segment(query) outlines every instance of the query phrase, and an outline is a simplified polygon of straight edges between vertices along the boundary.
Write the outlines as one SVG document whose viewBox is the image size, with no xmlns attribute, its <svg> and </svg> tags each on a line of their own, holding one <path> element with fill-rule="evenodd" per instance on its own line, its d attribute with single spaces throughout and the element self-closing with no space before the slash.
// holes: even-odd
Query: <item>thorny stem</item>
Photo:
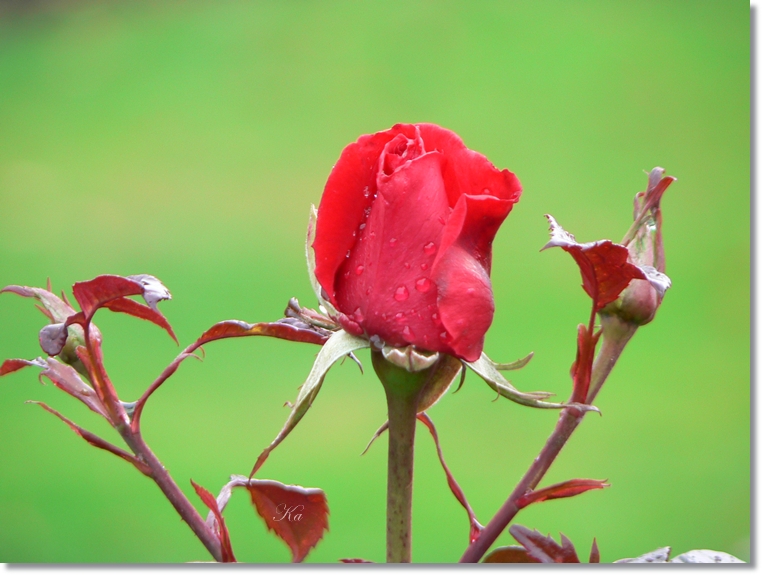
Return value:
<svg viewBox="0 0 762 575">
<path fill-rule="evenodd" d="M 96 389 L 100 388 L 100 394 L 112 419 L 112 423 L 137 458 L 151 470 L 149 476 L 155 482 L 182 518 L 217 562 L 223 562 L 220 540 L 173 480 L 168 472 L 142 438 L 139 427 L 134 428 L 126 423 L 127 417 L 113 387 L 105 374 L 101 371 L 95 348 L 92 342 L 88 323 L 85 327 L 85 341 L 96 380 Z M 172 363 L 157 381 L 150 389 L 151 392 L 172 373 L 177 369 L 181 359 Z M 150 392 L 141 399 L 141 408 Z"/>
<path fill-rule="evenodd" d="M 518 513 L 519 508 L 516 504 L 517 500 L 529 491 L 535 489 L 587 412 L 574 407 L 568 407 L 562 411 L 555 428 L 538 456 L 500 509 L 490 521 L 477 539 L 469 545 L 460 560 L 461 563 L 474 563 L 479 561 L 494 542 Z M 634 333 L 636 328 L 613 332 L 603 329 L 603 343 L 593 365 L 591 379 L 586 403 L 590 404 L 607 378 L 626 344 Z"/>
<path fill-rule="evenodd" d="M 146 444 L 139 432 L 134 434 L 127 426 L 118 430 L 135 455 L 147 465 L 151 472 L 150 476 L 161 490 L 182 518 L 217 562 L 223 562 L 221 546 L 219 539 L 173 480 L 169 473 Z"/>
</svg>

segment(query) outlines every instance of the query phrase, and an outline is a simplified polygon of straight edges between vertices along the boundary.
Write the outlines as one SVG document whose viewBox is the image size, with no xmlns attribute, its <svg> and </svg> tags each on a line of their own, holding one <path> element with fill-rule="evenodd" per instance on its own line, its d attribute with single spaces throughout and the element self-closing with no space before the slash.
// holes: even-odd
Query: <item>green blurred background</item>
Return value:
<svg viewBox="0 0 762 575">
<path fill-rule="evenodd" d="M 314 306 L 304 262 L 303 240 L 310 203 L 318 203 L 326 177 L 346 143 L 399 122 L 434 122 L 458 132 L 468 146 L 518 174 L 525 193 L 495 240 L 493 279 L 497 310 L 485 349 L 495 360 L 511 361 L 533 350 L 536 358 L 511 380 L 522 390 L 544 389 L 568 398 L 577 324 L 586 321 L 589 305 L 572 259 L 561 251 L 538 252 L 547 240 L 547 212 L 581 240 L 620 239 L 631 221 L 633 195 L 646 186 L 646 171 L 659 164 L 679 179 L 663 200 L 667 271 L 674 281 L 655 322 L 639 331 L 597 400 L 604 417 L 590 416 L 562 453 L 544 485 L 574 477 L 609 479 L 611 488 L 526 509 L 516 522 L 547 533 L 567 535 L 585 556 L 595 536 L 605 562 L 671 545 L 676 553 L 696 548 L 718 549 L 750 559 L 750 198 L 749 11 L 745 2 L 668 1 L 406 2 L 76 2 L 0 3 L 0 284 L 44 285 L 48 276 L 58 291 L 102 273 L 157 275 L 175 296 L 161 305 L 184 346 L 219 319 L 275 320 L 291 295 Z M 179 562 L 209 558 L 154 485 L 122 461 L 87 445 L 53 417 L 23 400 L 43 400 L 84 426 L 116 442 L 119 437 L 96 416 L 27 369 L 0 381 L 0 560 L 7 562 Z M 317 351 L 313 346 L 254 338 L 211 343 L 204 363 L 189 362 L 153 397 L 144 415 L 144 436 L 187 493 L 190 478 L 216 492 L 232 473 L 248 473 L 257 454 L 277 433 Z M 374 375 L 347 362 L 331 371 L 311 411 L 263 467 L 261 477 L 325 489 L 330 504 L 330 531 L 307 561 L 332 563 L 344 556 L 384 561 L 385 438 L 362 457 L 358 455 L 386 415 L 382 389 Z M 471 375 L 460 393 L 447 395 L 432 411 L 448 462 L 482 522 L 488 521 L 539 451 L 558 416 L 495 399 L 485 384 Z M 414 561 L 456 562 L 468 542 L 467 516 L 450 494 L 430 439 L 421 427 L 415 462 Z M 105 312 L 98 315 L 108 368 L 123 398 L 136 398 L 179 351 L 160 329 L 144 321 Z M 288 548 L 265 529 L 243 493 L 236 493 L 226 513 L 237 557 L 244 562 L 288 562 Z M 0 357 L 36 357 L 38 331 L 45 321 L 29 301 L 7 294 L 0 297 Z M 507 531 L 497 542 L 513 543 Z"/>
</svg>

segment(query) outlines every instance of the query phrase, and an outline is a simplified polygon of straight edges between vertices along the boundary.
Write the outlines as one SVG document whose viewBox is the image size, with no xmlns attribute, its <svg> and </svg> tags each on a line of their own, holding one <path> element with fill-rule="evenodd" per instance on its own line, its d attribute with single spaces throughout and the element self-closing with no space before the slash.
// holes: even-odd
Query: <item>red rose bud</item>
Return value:
<svg viewBox="0 0 762 575">
<path fill-rule="evenodd" d="M 345 148 L 328 178 L 318 212 L 314 244 L 316 277 L 327 299 L 338 310 L 341 326 L 350 333 L 383 341 L 387 346 L 404 347 L 412 344 L 422 349 L 450 354 L 467 361 L 476 361 L 482 352 L 485 334 L 493 319 L 494 305 L 490 279 L 491 246 L 498 229 L 521 195 L 521 185 L 513 172 L 496 169 L 482 154 L 469 150 L 455 133 L 432 124 L 398 124 L 389 130 L 365 136 Z"/>
<path fill-rule="evenodd" d="M 637 326 L 645 325 L 653 319 L 663 299 L 664 293 L 671 283 L 665 273 L 665 261 L 661 226 L 662 222 L 660 203 L 663 193 L 676 178 L 670 176 L 664 177 L 664 169 L 657 167 L 650 172 L 646 191 L 638 193 L 635 197 L 634 223 L 621 243 L 628 248 L 629 255 L 628 260 L 642 269 L 651 281 L 634 279 L 617 300 L 613 302 L 601 311 L 602 316 L 615 315 L 625 322 Z M 659 285 L 664 289 L 656 289 Z"/>
</svg>

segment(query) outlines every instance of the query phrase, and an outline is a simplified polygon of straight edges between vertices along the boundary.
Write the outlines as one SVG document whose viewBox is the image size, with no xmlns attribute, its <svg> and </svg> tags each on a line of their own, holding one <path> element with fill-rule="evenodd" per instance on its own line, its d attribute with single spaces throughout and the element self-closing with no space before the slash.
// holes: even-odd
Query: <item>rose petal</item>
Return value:
<svg viewBox="0 0 762 575">
<path fill-rule="evenodd" d="M 377 335 L 389 345 L 399 347 L 412 344 L 431 351 L 450 351 L 439 340 L 441 329 L 436 307 L 437 287 L 430 275 L 444 228 L 444 218 L 439 218 L 449 210 L 441 174 L 442 154 L 430 153 L 401 165 L 391 177 L 379 176 L 378 196 L 360 240 L 340 271 L 340 282 L 337 287 L 337 306 L 371 335 Z"/>
<path fill-rule="evenodd" d="M 376 193 L 377 160 L 387 142 L 396 135 L 390 130 L 363 136 L 343 150 L 327 181 L 318 211 L 314 245 L 316 261 L 315 276 L 329 295 L 329 299 L 333 299 L 335 276 L 340 265 L 344 262 L 346 252 L 350 251 L 357 239 L 353 235 L 365 216 L 365 210 L 370 208 Z"/>
<path fill-rule="evenodd" d="M 433 124 L 418 124 L 427 152 L 436 150 L 442 152 L 447 161 L 443 169 L 443 177 L 448 193 L 450 207 L 455 206 L 461 195 L 491 195 L 515 203 L 519 201 L 522 189 L 520 182 L 515 175 L 507 169 L 500 171 L 483 155 L 467 148 L 457 134 Z"/>
<path fill-rule="evenodd" d="M 434 279 L 439 287 L 438 305 L 440 316 L 449 338 L 448 343 L 457 356 L 469 361 L 476 361 L 481 355 L 485 334 L 492 322 L 494 311 L 494 304 L 489 273 L 491 262 L 491 245 L 498 228 L 512 208 L 512 202 L 489 196 L 464 196 L 459 199 L 444 232 L 441 249 L 434 263 Z"/>
</svg>

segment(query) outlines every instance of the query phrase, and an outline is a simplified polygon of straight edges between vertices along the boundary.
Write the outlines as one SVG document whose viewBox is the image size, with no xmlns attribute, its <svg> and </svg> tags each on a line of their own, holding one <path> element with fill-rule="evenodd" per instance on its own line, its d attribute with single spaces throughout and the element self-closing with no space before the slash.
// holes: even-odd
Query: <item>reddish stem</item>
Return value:
<svg viewBox="0 0 762 575">
<path fill-rule="evenodd" d="M 172 361 L 136 402 L 133 412 L 131 426 L 134 432 L 140 432 L 140 421 L 143 409 L 148 399 L 178 368 L 181 362 L 190 357 L 198 357 L 193 354 L 197 348 L 201 347 L 199 343 L 195 343 L 190 345 Z"/>
<path fill-rule="evenodd" d="M 477 563 L 520 510 L 516 503 L 524 494 L 537 486 L 577 426 L 582 420 L 585 413 L 576 408 L 568 408 L 563 410 L 555 429 L 540 453 L 509 497 L 475 541 L 471 543 L 461 558 L 460 563 Z"/>
<path fill-rule="evenodd" d="M 219 539 L 173 480 L 168 472 L 144 441 L 139 433 L 134 433 L 130 428 L 123 428 L 120 432 L 123 438 L 138 458 L 146 464 L 150 470 L 150 476 L 158 486 L 182 518 L 217 562 L 223 562 L 222 548 Z"/>
<path fill-rule="evenodd" d="M 92 343 L 89 322 L 85 325 L 85 341 L 96 381 L 93 382 L 112 420 L 112 424 L 133 452 L 137 459 L 148 467 L 149 475 L 216 561 L 223 562 L 222 551 L 219 539 L 173 480 L 165 468 L 143 440 L 138 427 L 128 424 L 129 419 L 106 373 L 101 368 L 101 358 L 96 355 L 98 351 Z M 141 399 L 140 405 L 141 409 L 147 398 L 177 367 L 184 357 L 182 353 L 149 389 Z M 186 351 L 195 349 L 190 346 Z"/>
<path fill-rule="evenodd" d="M 538 485 L 562 449 L 584 417 L 586 412 L 574 407 L 570 407 L 563 410 L 553 432 L 539 454 L 512 493 L 475 541 L 470 544 L 461 558 L 461 563 L 473 563 L 478 562 L 519 511 L 517 501 L 524 495 Z M 608 329 L 604 322 L 603 343 L 592 367 L 586 403 L 590 404 L 607 378 L 625 346 L 634 333 L 636 328 L 632 326 L 628 329 Z"/>
</svg>

